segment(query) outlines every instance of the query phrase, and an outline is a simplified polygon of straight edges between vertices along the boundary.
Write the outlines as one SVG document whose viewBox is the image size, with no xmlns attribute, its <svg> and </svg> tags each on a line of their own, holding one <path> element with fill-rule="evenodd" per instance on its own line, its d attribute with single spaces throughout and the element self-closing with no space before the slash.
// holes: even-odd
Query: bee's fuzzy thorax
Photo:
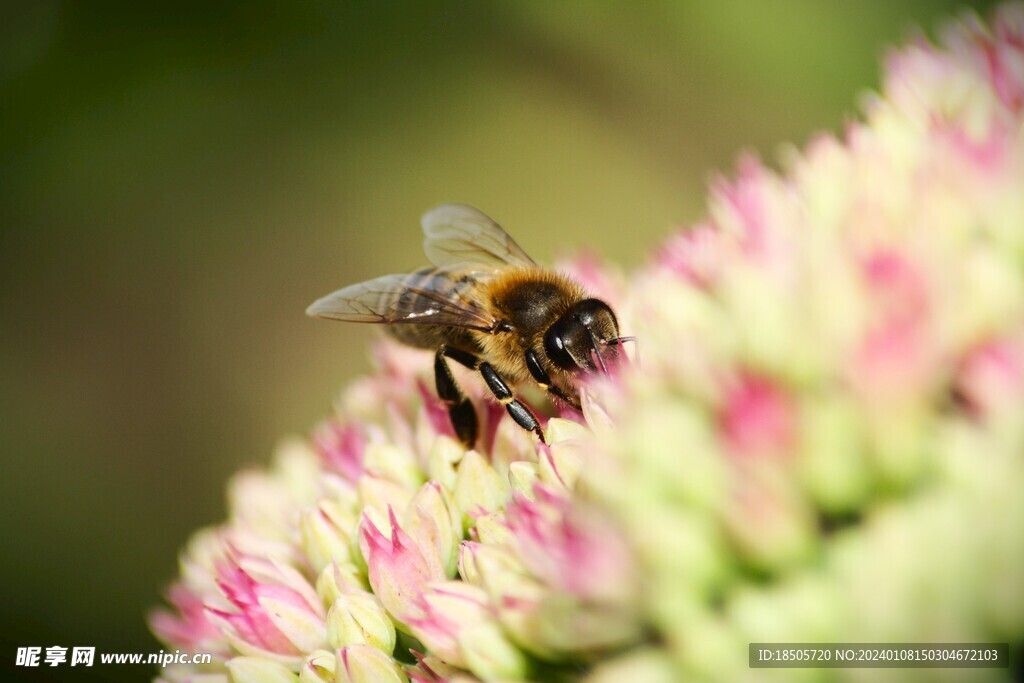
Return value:
<svg viewBox="0 0 1024 683">
<path fill-rule="evenodd" d="M 572 278 L 555 270 L 538 267 L 517 267 L 501 271 L 485 285 L 486 302 L 493 319 L 511 324 L 513 332 L 478 335 L 478 341 L 484 352 L 484 357 L 491 361 L 502 375 L 517 383 L 530 378 L 524 360 L 524 352 L 529 349 L 542 350 L 544 334 L 563 314 L 588 296 L 582 286 Z M 552 378 L 568 388 L 571 379 L 568 374 L 546 362 L 546 369 Z"/>
</svg>

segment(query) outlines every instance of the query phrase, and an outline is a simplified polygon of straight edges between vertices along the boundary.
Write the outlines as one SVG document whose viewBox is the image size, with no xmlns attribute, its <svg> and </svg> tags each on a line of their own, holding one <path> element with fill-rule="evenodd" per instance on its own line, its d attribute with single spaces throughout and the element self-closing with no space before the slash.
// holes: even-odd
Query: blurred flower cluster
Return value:
<svg viewBox="0 0 1024 683">
<path fill-rule="evenodd" d="M 936 47 L 920 38 L 888 57 L 882 89 L 840 139 L 826 135 L 784 155 L 782 174 L 744 157 L 735 178 L 713 182 L 707 220 L 671 236 L 647 268 L 627 280 L 588 260 L 567 266 L 619 312 L 625 332 L 640 338 L 638 358 L 621 372 L 583 388 L 583 415 L 570 411 L 546 421 L 547 445 L 539 444 L 484 398 L 479 380 L 461 377 L 483 421 L 479 443 L 470 451 L 460 446 L 430 385 L 430 355 L 383 341 L 375 348 L 376 371 L 346 389 L 335 413 L 309 440 L 285 443 L 269 471 L 242 472 L 230 483 L 228 522 L 197 533 L 182 555 L 180 577 L 166 593 L 172 608 L 154 612 L 150 626 L 169 648 L 216 653 L 213 666 L 164 669 L 166 681 L 313 682 L 531 680 L 646 681 L 707 680 L 856 680 L 882 677 L 957 680 L 958 670 L 749 669 L 746 646 L 752 642 L 1023 642 L 1024 623 L 1024 4 L 995 9 L 987 26 L 973 15 L 945 27 Z M 1014 675 L 1005 669 L 974 670 L 993 681 Z"/>
</svg>

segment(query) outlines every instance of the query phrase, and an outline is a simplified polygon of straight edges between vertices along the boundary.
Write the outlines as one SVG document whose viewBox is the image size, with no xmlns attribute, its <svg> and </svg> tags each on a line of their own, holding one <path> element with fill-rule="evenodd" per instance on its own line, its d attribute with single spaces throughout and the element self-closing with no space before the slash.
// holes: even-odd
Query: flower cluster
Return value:
<svg viewBox="0 0 1024 683">
<path fill-rule="evenodd" d="M 228 522 L 196 534 L 182 555 L 180 576 L 150 626 L 169 647 L 216 654 L 214 665 L 164 669 L 166 681 L 313 682 L 528 680 L 643 681 L 773 679 L 778 671 L 747 668 L 748 642 L 1021 642 L 1024 638 L 1024 260 L 1024 4 L 995 9 L 988 26 L 972 16 L 947 26 L 937 48 L 921 38 L 889 56 L 882 92 L 866 101 L 864 121 L 850 124 L 841 139 L 820 136 L 804 152 L 787 151 L 782 174 L 744 157 L 735 178 L 713 182 L 707 220 L 669 237 L 649 266 L 624 283 L 587 260 L 570 266 L 587 286 L 611 301 L 640 348 L 628 368 L 583 387 L 583 410 L 545 420 L 546 446 L 511 422 L 471 376 L 460 377 L 482 420 L 481 437 L 469 451 L 456 440 L 443 407 L 429 388 L 430 355 L 383 341 L 375 347 L 377 371 L 347 389 L 334 415 L 308 440 L 285 443 L 270 470 L 241 473 L 230 484 Z M 802 679 L 852 680 L 857 670 L 805 670 Z M 942 670 L 919 669 L 922 680 Z"/>
</svg>

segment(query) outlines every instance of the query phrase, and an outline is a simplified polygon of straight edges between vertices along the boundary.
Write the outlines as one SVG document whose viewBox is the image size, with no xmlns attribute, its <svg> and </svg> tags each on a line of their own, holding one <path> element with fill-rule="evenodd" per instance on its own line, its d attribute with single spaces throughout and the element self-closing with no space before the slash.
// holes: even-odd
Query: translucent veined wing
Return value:
<svg viewBox="0 0 1024 683">
<path fill-rule="evenodd" d="M 457 264 L 477 264 L 493 268 L 511 265 L 537 265 L 499 225 L 485 214 L 470 206 L 457 204 L 445 204 L 429 211 L 422 217 L 422 225 L 425 237 L 424 250 L 430 262 L 439 267 Z"/>
<path fill-rule="evenodd" d="M 388 275 L 343 288 L 316 301 L 305 311 L 311 316 L 343 321 L 389 324 L 394 323 L 440 325 L 487 331 L 493 331 L 495 322 L 469 294 L 479 277 L 486 277 L 486 273 L 463 270 L 426 269 L 413 273 Z"/>
</svg>

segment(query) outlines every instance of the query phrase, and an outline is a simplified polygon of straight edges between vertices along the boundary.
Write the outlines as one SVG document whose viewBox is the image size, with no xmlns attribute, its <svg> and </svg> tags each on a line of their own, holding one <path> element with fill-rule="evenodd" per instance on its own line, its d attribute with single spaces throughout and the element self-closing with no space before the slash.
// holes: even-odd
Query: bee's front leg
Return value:
<svg viewBox="0 0 1024 683">
<path fill-rule="evenodd" d="M 581 403 L 577 398 L 566 393 L 558 386 L 553 384 L 548 374 L 544 369 L 539 360 L 536 353 L 532 349 L 526 352 L 525 357 L 526 365 L 532 377 L 541 388 L 577 410 L 581 410 Z"/>
<path fill-rule="evenodd" d="M 546 443 L 544 434 L 537 417 L 526 405 L 516 399 L 508 386 L 489 362 L 481 362 L 478 368 L 488 387 L 501 404 L 505 406 L 507 411 L 512 418 L 520 427 L 534 432 L 542 443 Z"/>
<path fill-rule="evenodd" d="M 472 369 L 476 369 L 476 358 L 470 354 L 441 345 L 436 352 L 434 365 L 436 389 L 439 397 L 447 406 L 453 428 L 460 441 L 469 448 L 473 448 L 478 432 L 478 420 L 472 404 L 458 385 L 445 359 L 449 357 Z"/>
</svg>

